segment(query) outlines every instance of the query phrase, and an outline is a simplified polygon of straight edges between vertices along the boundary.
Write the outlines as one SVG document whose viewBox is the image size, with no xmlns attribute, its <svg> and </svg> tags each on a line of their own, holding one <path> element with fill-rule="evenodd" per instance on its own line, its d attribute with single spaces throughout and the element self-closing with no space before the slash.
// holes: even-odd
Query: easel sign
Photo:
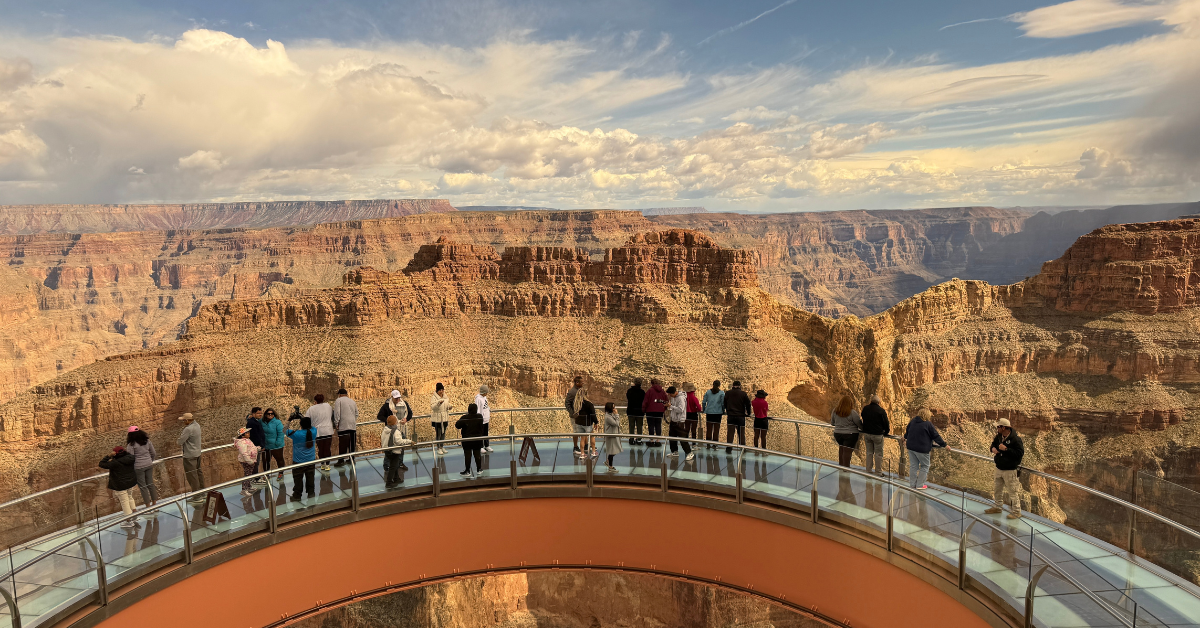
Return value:
<svg viewBox="0 0 1200 628">
<path fill-rule="evenodd" d="M 536 461 L 540 462 L 540 457 L 533 438 L 531 437 L 524 437 L 519 455 L 519 459 L 523 466 L 526 463 L 527 457 L 531 450 Z"/>
<path fill-rule="evenodd" d="M 224 497 L 220 491 L 212 490 L 206 494 L 203 510 L 203 521 L 207 524 L 215 524 L 222 516 L 228 519 L 232 518 Z"/>
</svg>

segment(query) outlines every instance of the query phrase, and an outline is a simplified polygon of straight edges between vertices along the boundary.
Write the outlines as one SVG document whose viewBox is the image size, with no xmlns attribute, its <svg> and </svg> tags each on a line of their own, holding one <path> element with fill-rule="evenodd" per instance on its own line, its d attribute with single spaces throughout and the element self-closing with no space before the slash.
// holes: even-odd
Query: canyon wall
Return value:
<svg viewBox="0 0 1200 628">
<path fill-rule="evenodd" d="M 441 199 L 378 199 L 372 200 L 235 202 L 229 203 L 131 204 L 33 205 L 0 205 L 0 234 L 79 233 L 99 233 L 158 230 L 194 230 L 307 225 L 354 220 L 397 217 L 421 213 L 455 211 L 448 201 Z"/>
</svg>

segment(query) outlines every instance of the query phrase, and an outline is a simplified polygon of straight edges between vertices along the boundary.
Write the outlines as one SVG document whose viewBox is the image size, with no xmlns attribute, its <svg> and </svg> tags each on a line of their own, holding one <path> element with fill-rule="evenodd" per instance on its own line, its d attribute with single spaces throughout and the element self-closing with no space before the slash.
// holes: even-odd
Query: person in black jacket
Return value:
<svg viewBox="0 0 1200 628">
<path fill-rule="evenodd" d="M 1011 495 L 1012 512 L 1006 517 L 1010 519 L 1018 519 L 1022 517 L 1018 471 L 1025 453 L 1023 440 L 1012 428 L 1009 419 L 1000 419 L 996 425 L 997 432 L 990 447 L 994 457 L 995 469 L 993 507 L 986 510 L 986 514 L 998 514 L 1003 512 L 1003 505 Z"/>
<path fill-rule="evenodd" d="M 133 489 L 137 487 L 137 480 L 134 468 L 134 456 L 120 446 L 113 448 L 113 454 L 104 457 L 99 463 L 99 467 L 109 471 L 108 488 L 113 491 L 119 503 L 126 518 L 120 525 L 123 528 L 132 528 L 138 525 L 139 518 L 132 517 L 135 505 L 133 494 Z"/>
<path fill-rule="evenodd" d="M 872 395 L 870 403 L 863 408 L 860 414 L 862 422 L 862 431 L 864 436 L 865 462 L 866 472 L 884 476 L 883 457 L 885 438 L 890 432 L 890 422 L 886 411 L 880 405 L 881 401 L 878 395 Z"/>
<path fill-rule="evenodd" d="M 738 438 L 739 444 L 745 445 L 745 433 L 744 429 L 746 417 L 752 414 L 752 408 L 749 396 L 744 392 L 740 381 L 735 381 L 725 397 L 725 409 L 727 417 L 727 444 L 732 444 L 735 433 Z M 727 446 L 726 453 L 732 453 L 732 448 Z"/>
<path fill-rule="evenodd" d="M 635 378 L 633 385 L 626 391 L 627 407 L 627 416 L 629 423 L 629 432 L 631 436 L 628 441 L 630 445 L 641 444 L 643 439 L 631 437 L 635 435 L 642 436 L 645 413 L 642 406 L 646 394 L 642 387 L 643 383 L 643 378 Z"/>
<path fill-rule="evenodd" d="M 460 430 L 460 436 L 464 439 L 482 437 L 486 435 L 482 416 L 478 411 L 478 406 L 473 403 L 468 405 L 467 412 L 455 423 L 455 427 Z M 475 478 L 471 470 L 472 459 L 473 457 L 476 470 L 482 472 L 481 463 L 482 459 L 481 452 L 483 440 L 464 440 L 462 444 L 465 460 L 466 469 L 459 474 L 465 478 Z"/>
<path fill-rule="evenodd" d="M 257 473 L 262 464 L 261 458 L 266 452 L 266 443 L 264 426 L 261 421 L 263 414 L 263 409 L 260 407 L 253 407 L 247 418 L 245 427 L 250 430 L 249 435 L 250 441 L 259 449 L 259 459 L 255 461 L 253 469 L 250 474 Z M 265 476 L 256 479 L 251 483 L 255 486 L 265 486 L 267 481 Z"/>
</svg>

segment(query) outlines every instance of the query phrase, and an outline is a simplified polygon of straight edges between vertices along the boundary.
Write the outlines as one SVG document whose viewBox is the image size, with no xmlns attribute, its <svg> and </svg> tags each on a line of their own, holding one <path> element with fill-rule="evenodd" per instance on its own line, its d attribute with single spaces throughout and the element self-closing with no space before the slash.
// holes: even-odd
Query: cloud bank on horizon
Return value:
<svg viewBox="0 0 1200 628">
<path fill-rule="evenodd" d="M 523 4 L 486 3 L 498 18 L 477 44 L 433 34 L 381 32 L 332 36 L 279 19 L 279 39 L 254 34 L 271 30 L 271 15 L 241 22 L 197 22 L 170 35 L 106 33 L 103 23 L 63 26 L 70 15 L 32 16 L 0 34 L 0 203 L 129 202 L 327 198 L 446 197 L 458 204 L 587 207 L 705 205 L 711 209 L 796 210 L 977 204 L 1050 205 L 1195 200 L 1200 178 L 1200 0 L 1076 0 L 989 16 L 997 3 L 980 3 L 955 22 L 939 11 L 898 21 L 891 3 L 877 5 L 882 33 L 851 38 L 861 6 L 816 19 L 806 2 L 740 3 L 736 13 L 684 17 L 665 11 L 643 18 L 654 33 L 620 24 L 550 23 Z M 888 33 L 887 54 L 874 57 L 857 52 Z M 38 31 L 37 19 L 51 19 L 54 27 Z M 825 29 L 844 29 L 831 40 Z"/>
</svg>

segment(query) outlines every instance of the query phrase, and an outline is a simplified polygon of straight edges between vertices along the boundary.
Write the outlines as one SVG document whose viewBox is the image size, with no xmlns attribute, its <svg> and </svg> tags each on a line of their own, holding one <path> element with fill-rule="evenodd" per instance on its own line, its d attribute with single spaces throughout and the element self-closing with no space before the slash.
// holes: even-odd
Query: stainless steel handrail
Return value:
<svg viewBox="0 0 1200 628">
<path fill-rule="evenodd" d="M 890 478 L 884 478 L 852 468 L 836 466 L 837 472 L 859 475 L 872 481 L 885 483 L 894 490 L 905 491 L 920 499 L 935 502 L 974 520 L 971 526 L 981 523 L 1011 540 L 1019 547 L 1025 547 L 1021 539 L 973 513 L 931 495 L 918 493 L 912 488 L 895 482 Z M 1043 555 L 1029 546 L 1030 555 L 1042 561 L 1045 566 L 1038 572 L 1038 579 L 1047 568 L 1053 568 L 1064 580 L 1076 587 L 1125 626 L 1131 626 L 1120 612 L 1085 587 Z M 819 459 L 740 445 L 731 445 L 739 449 L 739 462 L 747 451 L 782 457 L 815 465 L 812 486 L 816 498 L 821 469 L 830 464 Z M 206 488 L 204 492 L 237 485 L 249 478 L 265 478 L 270 475 L 292 469 L 310 467 L 319 463 L 320 459 L 291 465 L 274 470 L 256 473 Z M 92 547 L 98 558 L 97 571 L 99 580 L 97 593 L 102 606 L 107 603 L 107 586 L 103 557 L 89 538 L 81 537 Z M 433 448 L 445 444 L 486 440 L 490 437 L 475 437 L 415 443 L 405 448 Z M 351 491 L 358 492 L 354 458 L 375 456 L 393 448 L 380 448 L 349 453 L 355 485 Z M 194 494 L 182 494 L 140 512 L 161 511 L 171 505 L 179 506 Z M 1027 590 L 1025 623 L 1028 627 L 1032 621 L 1032 596 L 1038 580 L 1032 579 Z M 524 438 L 545 438 L 568 439 L 578 435 L 571 433 L 536 433 L 518 435 Z M 887 544 L 889 551 L 893 551 L 891 522 L 898 492 L 893 494 L 889 507 Z M 18 572 L 29 568 L 46 557 L 81 539 L 76 538 L 58 547 L 19 568 Z M 190 560 L 191 536 L 190 525 L 184 525 L 185 546 L 183 550 L 185 561 Z M 651 440 L 704 443 L 698 439 L 664 436 L 647 436 Z M 809 506 L 813 521 L 818 522 L 819 500 L 813 498 Z M 118 524 L 119 520 L 97 527 L 95 534 Z M 959 586 L 964 587 L 966 580 L 960 563 Z M 273 515 L 270 523 L 271 533 L 276 532 Z M 592 474 L 585 472 L 586 481 L 590 487 Z M 960 539 L 960 561 L 964 550 L 964 541 Z M 508 438 L 515 448 L 516 434 Z M 268 499 L 272 511 L 275 499 Z M 355 495 L 351 497 L 353 506 L 357 500 Z M 964 536 L 970 532 L 970 526 Z"/>
</svg>

